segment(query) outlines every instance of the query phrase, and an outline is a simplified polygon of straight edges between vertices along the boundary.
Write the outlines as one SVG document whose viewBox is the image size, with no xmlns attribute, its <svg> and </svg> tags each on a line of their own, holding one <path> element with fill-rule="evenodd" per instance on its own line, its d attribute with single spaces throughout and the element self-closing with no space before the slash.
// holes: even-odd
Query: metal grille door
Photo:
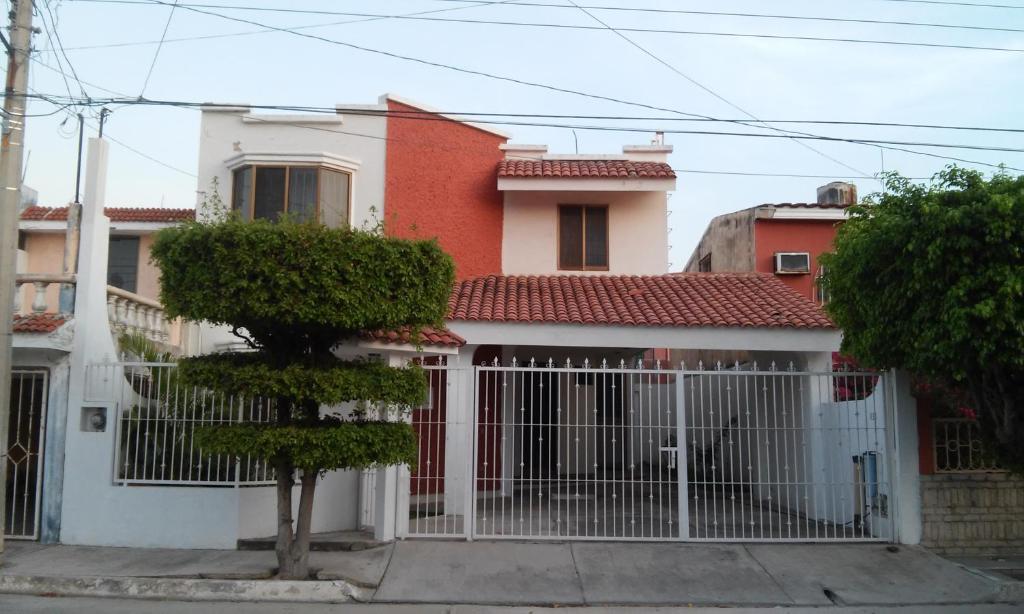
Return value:
<svg viewBox="0 0 1024 614">
<path fill-rule="evenodd" d="M 477 384 L 481 406 L 475 447 L 477 451 L 475 536 L 486 538 L 539 538 L 672 540 L 680 537 L 680 497 L 675 450 L 677 431 L 674 374 L 668 371 L 619 368 L 526 365 L 479 367 Z"/>
<path fill-rule="evenodd" d="M 14 539 L 38 539 L 40 500 L 42 481 L 42 458 L 48 385 L 48 372 L 38 370 L 16 370 L 12 370 L 11 393 L 11 405 L 7 446 L 5 514 L 4 530 L 5 536 Z"/>
</svg>

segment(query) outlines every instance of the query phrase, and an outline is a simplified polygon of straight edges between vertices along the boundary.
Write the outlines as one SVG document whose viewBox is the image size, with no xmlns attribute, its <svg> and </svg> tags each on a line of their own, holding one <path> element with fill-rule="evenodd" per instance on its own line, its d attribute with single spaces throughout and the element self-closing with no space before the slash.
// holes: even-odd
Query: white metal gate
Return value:
<svg viewBox="0 0 1024 614">
<path fill-rule="evenodd" d="M 8 440 L 6 444 L 6 485 L 4 535 L 12 539 L 37 539 L 39 535 L 39 519 L 42 482 L 42 465 L 48 386 L 48 372 L 44 370 L 32 370 L 14 369 L 12 373 Z"/>
<path fill-rule="evenodd" d="M 894 447 L 881 374 L 853 372 L 813 372 L 735 365 L 730 368 L 667 369 L 583 364 L 516 364 L 475 366 L 470 377 L 453 380 L 453 369 L 442 364 L 429 367 L 432 395 L 427 405 L 414 411 L 413 423 L 420 436 L 420 462 L 412 478 L 408 536 L 535 539 L 674 541 L 885 541 L 893 538 L 891 468 Z"/>
</svg>

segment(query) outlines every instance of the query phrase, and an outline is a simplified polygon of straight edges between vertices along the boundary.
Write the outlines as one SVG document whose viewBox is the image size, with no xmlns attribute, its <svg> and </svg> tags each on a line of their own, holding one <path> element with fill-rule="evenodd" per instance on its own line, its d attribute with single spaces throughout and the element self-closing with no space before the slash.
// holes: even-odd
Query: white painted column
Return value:
<svg viewBox="0 0 1024 614">
<path fill-rule="evenodd" d="M 376 472 L 376 484 L 374 490 L 375 502 L 374 539 L 383 542 L 393 541 L 396 537 L 397 521 L 399 514 L 397 499 L 399 479 L 397 466 L 378 468 Z M 407 523 L 408 506 L 406 506 L 404 515 Z"/>
<path fill-rule="evenodd" d="M 831 499 L 830 484 L 837 476 L 837 467 L 830 466 L 834 451 L 828 448 L 830 444 L 826 439 L 825 406 L 832 402 L 832 382 L 823 382 L 821 376 L 808 376 L 803 393 L 803 422 L 805 435 L 807 438 L 808 465 L 803 470 L 808 472 L 806 478 L 808 483 L 806 513 L 811 519 L 829 519 L 830 511 L 828 504 Z M 808 354 L 805 369 L 810 372 L 821 373 L 832 372 L 832 357 L 830 352 Z"/>
<path fill-rule="evenodd" d="M 922 536 L 921 495 L 919 468 L 919 443 L 917 429 L 917 409 L 916 400 L 911 393 L 911 375 L 902 371 L 894 371 L 887 374 L 888 382 L 886 404 L 886 413 L 891 434 L 889 438 L 895 448 L 892 455 L 893 494 L 895 500 L 891 502 L 891 513 L 895 514 L 896 541 L 905 544 L 919 544 Z"/>
<path fill-rule="evenodd" d="M 410 480 L 411 476 L 407 465 L 378 468 L 376 472 L 376 482 L 373 489 L 374 503 L 374 538 L 379 541 L 392 541 L 408 534 Z M 388 365 L 392 367 L 404 367 L 409 363 L 409 357 L 399 352 L 393 352 L 388 355 Z M 411 411 L 402 415 L 383 416 L 382 419 L 395 420 L 403 420 L 411 424 L 412 420 Z"/>
<path fill-rule="evenodd" d="M 466 520 L 465 531 L 469 532 L 472 510 L 471 501 L 472 497 L 471 484 L 475 460 L 473 442 L 474 413 L 475 409 L 473 367 L 460 362 L 448 369 L 446 383 L 446 421 L 444 451 L 445 458 L 444 481 L 444 511 L 447 516 L 460 515 Z"/>
</svg>

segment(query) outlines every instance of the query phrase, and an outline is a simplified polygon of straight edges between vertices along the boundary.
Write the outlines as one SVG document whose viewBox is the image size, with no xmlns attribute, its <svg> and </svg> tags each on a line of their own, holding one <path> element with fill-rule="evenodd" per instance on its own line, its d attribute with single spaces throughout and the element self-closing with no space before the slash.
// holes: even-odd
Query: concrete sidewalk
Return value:
<svg viewBox="0 0 1024 614">
<path fill-rule="evenodd" d="M 321 581 L 283 583 L 267 580 L 275 564 L 273 552 L 162 550 L 52 546 L 9 542 L 6 565 L 0 569 L 0 592 L 105 597 L 127 596 L 185 600 L 327 602 L 357 601 L 384 604 L 439 604 L 538 606 L 628 605 L 779 606 L 848 606 L 961 605 L 1024 601 L 1023 583 L 1002 580 L 941 558 L 919 548 L 870 544 L 858 545 L 696 544 L 583 542 L 567 543 L 409 541 L 358 552 L 313 552 L 310 559 Z"/>
</svg>

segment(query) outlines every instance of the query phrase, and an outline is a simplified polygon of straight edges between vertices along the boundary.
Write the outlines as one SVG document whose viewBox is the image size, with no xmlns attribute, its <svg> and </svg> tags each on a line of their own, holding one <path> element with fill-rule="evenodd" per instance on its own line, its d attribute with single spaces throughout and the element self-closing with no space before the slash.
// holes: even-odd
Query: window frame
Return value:
<svg viewBox="0 0 1024 614">
<path fill-rule="evenodd" d="M 338 172 L 346 177 L 346 221 L 348 229 L 352 227 L 352 193 L 353 173 L 349 170 L 331 167 L 320 164 L 296 163 L 292 164 L 284 163 L 254 163 L 240 165 L 230 169 L 232 192 L 229 199 L 231 213 L 242 210 L 235 207 L 235 179 L 238 173 L 251 170 L 252 174 L 249 187 L 248 200 L 249 215 L 243 221 L 255 221 L 255 202 L 257 179 L 257 174 L 260 169 L 281 168 L 285 170 L 285 179 L 283 189 L 284 200 L 282 214 L 287 214 L 289 210 L 291 173 L 291 169 L 314 169 L 317 173 L 316 191 L 314 197 L 314 218 L 310 221 L 317 224 L 321 223 L 322 216 L 321 207 L 321 197 L 322 175 L 324 171 Z"/>
<path fill-rule="evenodd" d="M 142 243 L 140 235 L 109 235 L 107 243 L 108 247 L 107 264 L 107 272 L 106 285 L 118 288 L 121 290 L 135 294 L 138 293 L 139 280 L 141 267 L 141 253 Z M 120 286 L 113 284 L 111 278 L 111 272 L 112 268 L 111 257 L 114 252 L 112 245 L 116 242 L 134 242 L 135 246 L 134 253 L 134 260 L 133 283 L 131 288 Z"/>
<path fill-rule="evenodd" d="M 558 205 L 557 211 L 556 248 L 556 268 L 560 271 L 578 271 L 582 272 L 597 271 L 602 271 L 606 272 L 610 270 L 611 255 L 610 244 L 610 216 L 608 204 L 581 204 L 563 203 Z M 581 209 L 581 263 L 579 267 L 563 266 L 561 259 L 562 227 L 562 210 L 569 207 Z M 587 265 L 587 213 L 588 209 L 602 209 L 605 213 L 605 243 L 606 263 L 602 266 Z"/>
<path fill-rule="evenodd" d="M 710 251 L 698 260 L 698 272 L 712 272 L 712 254 Z"/>
</svg>

